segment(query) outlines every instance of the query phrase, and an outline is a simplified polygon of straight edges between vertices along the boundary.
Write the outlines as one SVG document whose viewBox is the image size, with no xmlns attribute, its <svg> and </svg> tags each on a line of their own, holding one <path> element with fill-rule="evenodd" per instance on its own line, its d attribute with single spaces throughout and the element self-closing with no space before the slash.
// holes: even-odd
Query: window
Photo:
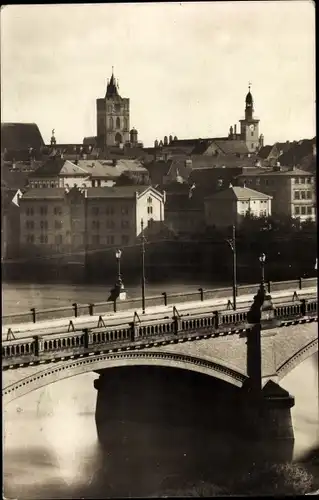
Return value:
<svg viewBox="0 0 319 500">
<path fill-rule="evenodd" d="M 113 119 L 114 118 L 110 117 L 109 123 L 109 127 L 112 131 L 113 127 Z"/>
<path fill-rule="evenodd" d="M 116 119 L 116 128 L 119 129 L 120 129 L 121 126 L 120 119 L 118 116 Z"/>
<path fill-rule="evenodd" d="M 299 206 L 295 206 L 294 209 L 294 211 L 295 215 L 299 215 L 300 213 L 300 207 Z"/>
<path fill-rule="evenodd" d="M 300 179 L 299 178 L 298 176 L 296 179 L 295 177 L 295 184 L 299 184 Z"/>
<path fill-rule="evenodd" d="M 312 208 L 313 207 L 309 206 L 307 208 L 307 215 L 312 215 Z"/>
<path fill-rule="evenodd" d="M 54 215 L 62 215 L 62 208 L 60 207 L 54 207 Z"/>
<path fill-rule="evenodd" d="M 148 197 L 147 201 L 150 205 L 152 202 L 152 198 L 150 197 Z"/>
<path fill-rule="evenodd" d="M 304 199 L 302 200 L 306 199 L 306 192 L 305 191 L 301 191 L 301 199 Z"/>
<path fill-rule="evenodd" d="M 300 198 L 300 192 L 298 191 L 294 191 L 294 198 L 295 200 L 299 200 Z"/>
<path fill-rule="evenodd" d="M 99 235 L 93 235 L 92 238 L 92 243 L 95 245 L 99 245 L 100 241 L 100 239 Z"/>
<path fill-rule="evenodd" d="M 94 220 L 93 219 L 92 224 L 93 229 L 97 229 L 98 230 L 100 226 L 100 224 L 98 220 Z"/>
<path fill-rule="evenodd" d="M 26 228 L 29 229 L 34 229 L 34 221 L 26 221 Z"/>
<path fill-rule="evenodd" d="M 58 220 L 55 220 L 55 229 L 61 229 L 62 227 L 62 221 Z"/>
<path fill-rule="evenodd" d="M 113 229 L 115 226 L 115 224 L 113 220 L 107 220 L 106 223 L 106 228 L 111 229 Z"/>
<path fill-rule="evenodd" d="M 112 234 L 111 236 L 107 236 L 106 240 L 107 242 L 107 244 L 112 245 L 114 244 L 114 237 Z"/>
<path fill-rule="evenodd" d="M 260 178 L 256 178 L 256 185 L 258 185 L 259 187 L 260 183 Z"/>
<path fill-rule="evenodd" d="M 306 206 L 301 206 L 301 214 L 304 215 L 306 214 Z"/>
<path fill-rule="evenodd" d="M 34 243 L 34 236 L 33 234 L 29 234 L 28 236 L 27 234 L 27 242 L 30 243 Z"/>
<path fill-rule="evenodd" d="M 35 215 L 34 214 L 34 211 L 32 207 L 27 207 L 26 210 L 26 215 L 31 216 Z"/>
<path fill-rule="evenodd" d="M 40 221 L 40 228 L 46 230 L 48 229 L 48 221 Z"/>
<path fill-rule="evenodd" d="M 106 209 L 106 215 L 113 215 L 114 213 L 114 207 L 110 206 L 107 206 Z"/>
<path fill-rule="evenodd" d="M 127 235 L 122 235 L 122 243 L 123 245 L 127 245 L 129 242 L 129 236 Z"/>
<path fill-rule="evenodd" d="M 128 215 L 128 208 L 129 207 L 125 206 L 123 207 L 122 207 L 121 211 L 122 215 Z"/>
<path fill-rule="evenodd" d="M 121 227 L 124 228 L 128 228 L 129 226 L 129 221 L 126 220 L 122 220 Z"/>
<path fill-rule="evenodd" d="M 312 199 L 312 193 L 309 189 L 307 192 L 306 190 L 306 198 L 308 199 Z"/>
<path fill-rule="evenodd" d="M 312 184 L 313 183 L 313 179 L 314 178 L 310 177 L 307 179 L 307 183 Z"/>
<path fill-rule="evenodd" d="M 53 182 L 51 182 L 51 188 L 54 188 L 55 187 L 55 183 Z"/>
<path fill-rule="evenodd" d="M 57 235 L 55 237 L 55 242 L 57 245 L 62 244 L 63 239 L 61 234 Z"/>
<path fill-rule="evenodd" d="M 152 214 L 153 212 L 153 208 L 154 207 L 151 206 L 147 207 L 147 212 L 148 214 Z"/>
<path fill-rule="evenodd" d="M 265 185 L 268 185 L 269 183 L 268 179 L 265 179 Z"/>
<path fill-rule="evenodd" d="M 40 237 L 40 242 L 41 244 L 45 244 L 48 243 L 48 237 L 47 235 L 43 235 L 43 233 Z"/>
<path fill-rule="evenodd" d="M 306 177 L 301 177 L 300 179 L 300 183 L 304 184 L 306 179 L 304 178 Z"/>
<path fill-rule="evenodd" d="M 95 215 L 99 215 L 99 207 L 92 207 L 92 214 Z"/>
<path fill-rule="evenodd" d="M 47 215 L 48 210 L 47 206 L 41 206 L 40 209 L 40 215 Z"/>
<path fill-rule="evenodd" d="M 101 181 L 99 178 L 97 181 L 97 187 L 101 187 Z"/>
</svg>

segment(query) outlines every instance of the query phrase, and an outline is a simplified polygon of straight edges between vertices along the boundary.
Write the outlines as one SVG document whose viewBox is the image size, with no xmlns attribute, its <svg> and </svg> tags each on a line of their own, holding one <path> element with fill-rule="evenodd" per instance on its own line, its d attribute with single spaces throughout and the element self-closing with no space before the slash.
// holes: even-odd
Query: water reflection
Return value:
<svg viewBox="0 0 319 500">
<path fill-rule="evenodd" d="M 196 460 L 189 460 L 189 449 L 177 445 L 190 430 L 181 428 L 175 436 L 175 443 L 171 448 L 169 461 L 167 450 L 171 443 L 166 427 L 157 430 L 157 448 L 162 447 L 165 461 L 161 461 L 161 455 L 136 458 L 133 452 L 123 453 L 119 447 L 105 452 L 98 446 L 95 417 L 96 392 L 93 388 L 93 381 L 98 375 L 91 373 L 65 380 L 31 393 L 8 405 L 4 410 L 4 484 L 6 497 L 39 499 L 52 498 L 100 498 L 132 495 L 149 496 L 164 489 L 177 488 L 189 480 L 211 480 L 218 477 L 217 484 L 226 481 L 230 470 L 239 472 L 245 455 L 249 457 L 249 446 L 230 436 L 213 435 L 209 436 L 206 429 L 201 435 L 198 431 L 193 440 L 193 451 L 198 451 Z M 296 404 L 292 412 L 295 434 L 295 458 L 299 458 L 318 442 L 318 400 L 317 379 L 318 375 L 316 357 L 305 361 L 282 381 L 282 386 L 295 396 Z M 136 450 L 147 450 L 147 431 L 143 425 L 136 423 L 128 433 L 134 438 Z M 218 460 L 207 459 L 209 454 L 214 455 Z"/>
</svg>

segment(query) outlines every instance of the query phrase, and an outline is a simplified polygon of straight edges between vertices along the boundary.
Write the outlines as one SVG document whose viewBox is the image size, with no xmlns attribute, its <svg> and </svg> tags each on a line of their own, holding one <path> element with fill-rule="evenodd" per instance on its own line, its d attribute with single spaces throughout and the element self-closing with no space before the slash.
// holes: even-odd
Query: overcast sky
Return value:
<svg viewBox="0 0 319 500">
<path fill-rule="evenodd" d="M 139 139 L 147 146 L 166 135 L 174 134 L 180 138 L 220 136 L 227 135 L 230 126 L 242 118 L 248 82 L 252 81 L 252 92 L 255 103 L 255 114 L 261 119 L 260 128 L 267 143 L 313 137 L 315 133 L 315 10 L 313 2 L 305 1 L 171 3 L 7 6 L 1 10 L 1 87 L 2 122 L 36 122 L 46 143 L 50 140 L 51 129 L 55 127 L 57 142 L 82 142 L 83 137 L 96 134 L 96 97 L 104 97 L 107 80 L 114 65 L 114 72 L 119 81 L 121 96 L 130 98 L 131 110 L 131 125 L 139 130 Z"/>
</svg>

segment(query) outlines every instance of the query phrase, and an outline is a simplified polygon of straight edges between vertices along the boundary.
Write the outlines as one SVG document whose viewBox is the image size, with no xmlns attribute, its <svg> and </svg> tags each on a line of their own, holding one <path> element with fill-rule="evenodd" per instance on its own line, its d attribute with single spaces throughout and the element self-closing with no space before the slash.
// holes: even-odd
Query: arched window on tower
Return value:
<svg viewBox="0 0 319 500">
<path fill-rule="evenodd" d="M 120 119 L 118 116 L 116 119 L 116 128 L 119 129 L 120 129 L 121 125 L 120 123 Z"/>
<path fill-rule="evenodd" d="M 114 125 L 113 122 L 113 117 L 110 117 L 110 122 L 109 120 L 110 128 L 112 130 Z"/>
<path fill-rule="evenodd" d="M 127 131 L 128 131 L 129 126 L 128 124 L 128 120 L 125 116 L 124 121 L 124 130 Z"/>
</svg>

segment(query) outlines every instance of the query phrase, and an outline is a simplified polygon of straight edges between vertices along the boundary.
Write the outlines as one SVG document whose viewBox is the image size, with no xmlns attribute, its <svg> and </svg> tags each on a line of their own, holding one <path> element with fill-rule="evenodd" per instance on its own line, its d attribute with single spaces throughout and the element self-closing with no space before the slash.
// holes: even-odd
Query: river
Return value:
<svg viewBox="0 0 319 500">
<path fill-rule="evenodd" d="M 33 392 L 11 403 L 4 408 L 4 495 L 10 498 L 44 499 L 49 498 L 100 498 L 122 496 L 151 496 L 165 487 L 180 487 L 179 478 L 170 477 L 170 470 L 175 471 L 177 462 L 182 481 L 190 475 L 189 461 L 186 466 L 187 454 L 170 449 L 170 464 L 162 464 L 158 461 L 134 460 L 134 449 L 130 458 L 122 456 L 122 461 L 114 461 L 114 456 L 102 454 L 97 438 L 95 420 L 96 390 L 92 387 L 97 374 L 91 373 L 64 380 Z M 318 427 L 318 359 L 316 354 L 302 363 L 281 381 L 281 386 L 295 396 L 295 404 L 292 413 L 295 435 L 294 460 L 298 460 L 314 446 L 319 444 Z M 18 284 L 3 284 L 3 314 L 24 311 L 33 306 L 38 308 L 68 305 L 75 301 L 82 303 L 104 300 L 109 288 L 99 286 L 35 285 L 16 283 Z M 226 439 L 215 436 L 216 455 L 227 464 L 234 452 L 234 446 Z M 169 444 L 165 438 L 165 429 L 158 427 L 158 457 Z M 145 427 L 136 422 L 131 432 L 139 443 L 145 440 Z M 194 290 L 201 285 L 194 283 L 186 286 L 175 282 L 168 291 Z M 159 293 L 168 287 L 158 285 L 148 288 L 149 295 Z M 139 288 L 130 291 L 132 296 L 139 296 Z M 241 443 L 243 450 L 246 444 Z"/>
</svg>

